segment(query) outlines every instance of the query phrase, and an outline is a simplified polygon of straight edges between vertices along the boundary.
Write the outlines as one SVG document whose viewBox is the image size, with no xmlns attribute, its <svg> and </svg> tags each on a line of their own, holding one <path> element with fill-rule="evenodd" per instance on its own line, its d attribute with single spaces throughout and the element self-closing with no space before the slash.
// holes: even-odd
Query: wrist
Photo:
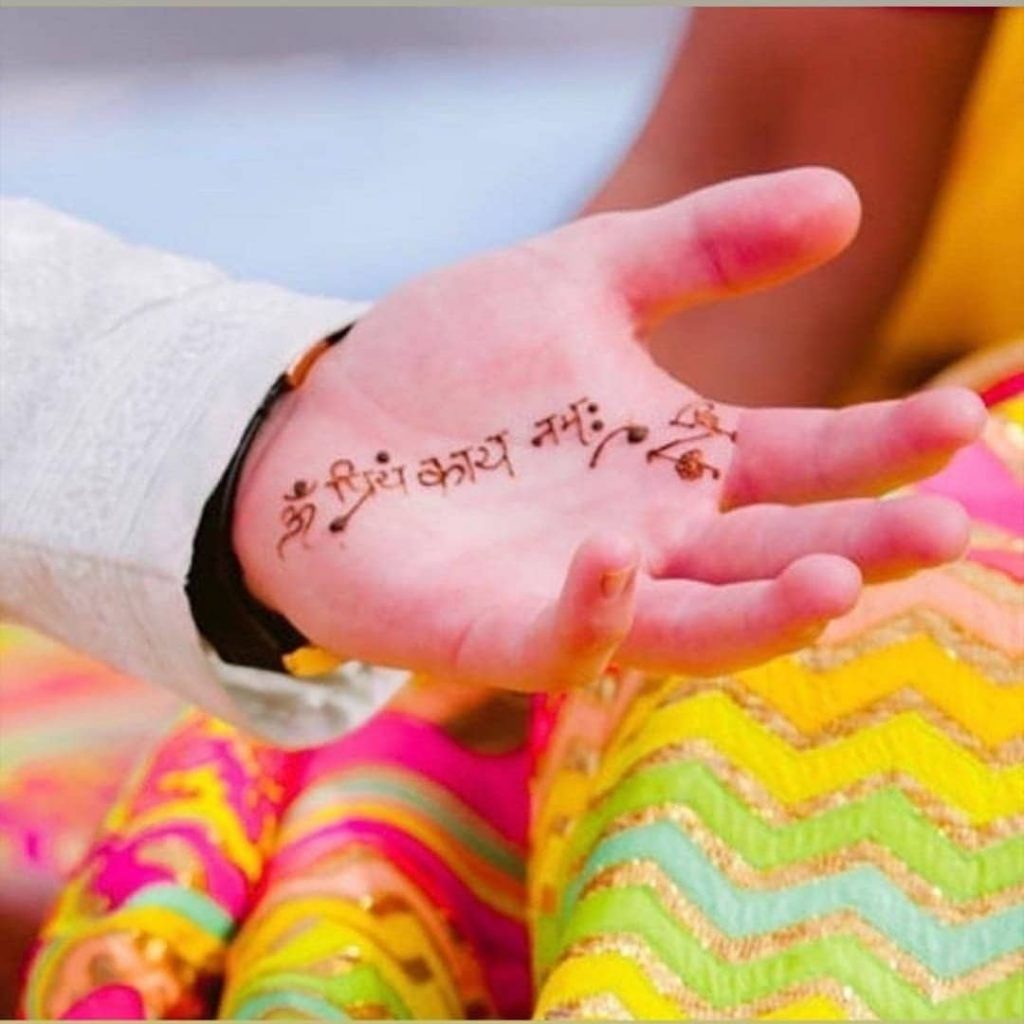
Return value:
<svg viewBox="0 0 1024 1024">
<path fill-rule="evenodd" d="M 193 556 L 186 589 L 198 629 L 221 659 L 230 663 L 280 672 L 296 672 L 294 653 L 308 646 L 307 639 L 286 617 L 287 602 L 274 590 L 275 573 L 266 571 L 264 545 L 259 543 L 260 524 L 265 516 L 253 514 L 255 497 L 265 488 L 266 466 L 274 462 L 301 399 L 300 388 L 315 361 L 347 333 L 347 328 L 316 343 L 276 381 L 250 421 L 225 472 L 205 505 L 194 543 Z M 315 670 L 325 670 L 316 658 Z"/>
<path fill-rule="evenodd" d="M 229 540 L 240 566 L 243 582 L 247 591 L 269 609 L 282 614 L 288 602 L 282 591 L 283 578 L 273 563 L 273 532 L 278 525 L 277 512 L 283 490 L 281 483 L 281 468 L 287 460 L 286 452 L 294 447 L 291 429 L 303 400 L 301 392 L 292 392 L 281 396 L 259 432 L 241 465 L 237 489 L 233 505 Z"/>
</svg>

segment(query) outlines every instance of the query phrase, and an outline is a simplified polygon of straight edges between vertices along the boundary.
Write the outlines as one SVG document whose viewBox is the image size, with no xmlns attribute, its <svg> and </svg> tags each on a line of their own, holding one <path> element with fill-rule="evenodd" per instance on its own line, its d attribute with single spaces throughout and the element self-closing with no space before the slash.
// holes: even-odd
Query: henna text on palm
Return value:
<svg viewBox="0 0 1024 1024">
<path fill-rule="evenodd" d="M 378 450 L 373 468 L 360 468 L 349 458 L 334 459 L 323 481 L 298 478 L 281 498 L 284 504 L 279 517 L 284 529 L 276 544 L 278 556 L 283 559 L 287 545 L 297 538 L 304 546 L 321 510 L 313 496 L 323 488 L 331 491 L 343 510 L 330 519 L 327 528 L 331 534 L 343 533 L 356 515 L 370 500 L 392 491 L 408 495 L 411 489 L 440 489 L 443 495 L 458 487 L 477 485 L 485 474 L 503 471 L 510 479 L 517 476 L 511 457 L 508 430 L 503 430 L 445 456 L 431 456 L 421 459 L 414 471 L 405 464 L 393 465 L 390 451 Z M 600 415 L 600 405 L 586 397 L 568 404 L 565 411 L 554 413 L 534 422 L 528 444 L 537 449 L 573 444 L 593 449 L 587 467 L 596 469 L 607 448 L 620 441 L 627 447 L 643 444 L 651 435 L 651 427 L 630 421 L 609 429 Z M 648 465 L 663 459 L 672 463 L 679 479 L 692 482 L 706 475 L 718 480 L 721 470 L 705 460 L 705 452 L 694 444 L 720 436 L 735 444 L 736 432 L 722 428 L 713 402 L 699 401 L 685 404 L 667 423 L 667 428 L 686 431 L 645 452 Z"/>
</svg>

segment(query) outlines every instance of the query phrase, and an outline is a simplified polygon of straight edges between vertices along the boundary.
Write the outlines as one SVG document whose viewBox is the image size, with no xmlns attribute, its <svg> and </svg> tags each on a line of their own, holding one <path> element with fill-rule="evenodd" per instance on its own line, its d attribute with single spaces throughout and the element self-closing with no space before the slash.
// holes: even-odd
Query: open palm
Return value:
<svg viewBox="0 0 1024 1024">
<path fill-rule="evenodd" d="M 251 589 L 320 645 L 353 658 L 436 673 L 478 684 L 534 689 L 573 685 L 595 676 L 612 659 L 648 669 L 709 672 L 732 668 L 803 644 L 856 600 L 862 580 L 896 575 L 957 556 L 965 541 L 965 519 L 955 504 L 924 496 L 881 501 L 866 496 L 929 471 L 977 434 L 984 417 L 975 396 L 954 389 L 839 411 L 739 409 L 707 400 L 657 368 L 641 342 L 648 327 L 682 306 L 761 286 L 806 269 L 842 249 L 857 227 L 857 197 L 838 174 L 810 169 L 731 182 L 649 211 L 592 217 L 530 242 L 425 276 L 388 297 L 317 363 L 305 387 L 287 398 L 248 461 L 238 499 L 235 540 Z"/>
</svg>

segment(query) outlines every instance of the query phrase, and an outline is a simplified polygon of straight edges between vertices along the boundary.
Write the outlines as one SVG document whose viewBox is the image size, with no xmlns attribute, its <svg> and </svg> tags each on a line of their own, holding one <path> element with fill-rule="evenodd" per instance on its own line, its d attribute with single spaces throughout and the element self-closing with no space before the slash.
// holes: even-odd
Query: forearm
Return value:
<svg viewBox="0 0 1024 1024">
<path fill-rule="evenodd" d="M 222 717 L 233 718 L 286 744 L 319 741 L 344 731 L 352 708 L 349 692 L 336 688 L 303 702 L 313 684 L 264 675 L 221 677 L 207 657 L 184 590 L 202 507 L 232 455 L 247 422 L 276 375 L 310 342 L 354 319 L 361 305 L 301 296 L 267 285 L 239 283 L 207 265 L 137 246 L 35 203 L 5 200 L 0 209 L 0 325 L 3 371 L 0 417 L 3 499 L 0 505 L 0 611 L 132 675 L 165 685 Z"/>
<path fill-rule="evenodd" d="M 826 400 L 868 345 L 919 245 L 953 142 L 959 113 L 985 42 L 990 18 L 978 12 L 849 10 L 721 10 L 698 11 L 650 119 L 620 166 L 588 206 L 588 211 L 635 207 L 663 201 L 718 179 L 801 164 L 825 164 L 843 171 L 860 190 L 865 212 L 860 237 L 848 252 L 828 266 L 778 289 L 683 313 L 664 327 L 653 341 L 660 360 L 679 377 L 721 398 L 755 404 L 812 403 Z"/>
</svg>

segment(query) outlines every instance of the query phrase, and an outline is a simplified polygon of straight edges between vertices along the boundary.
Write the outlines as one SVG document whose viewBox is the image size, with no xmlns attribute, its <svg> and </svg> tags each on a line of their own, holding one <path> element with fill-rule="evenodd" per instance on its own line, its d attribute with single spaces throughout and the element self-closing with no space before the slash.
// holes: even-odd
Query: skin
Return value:
<svg viewBox="0 0 1024 1024">
<path fill-rule="evenodd" d="M 655 355 L 673 374 L 706 393 L 748 405 L 820 404 L 830 401 L 866 353 L 916 255 L 950 159 L 964 105 L 984 51 L 993 16 L 986 10 L 799 9 L 698 8 L 648 119 L 620 165 L 587 206 L 586 212 L 641 208 L 666 201 L 718 180 L 804 164 L 821 164 L 839 169 L 856 184 L 866 212 L 857 244 L 826 267 L 779 288 L 716 305 L 694 309 L 664 325 L 652 342 Z M 927 367 L 921 379 L 905 381 L 905 391 L 926 382 Z"/>
<path fill-rule="evenodd" d="M 537 239 L 421 277 L 384 300 L 316 364 L 305 385 L 281 402 L 248 458 L 238 495 L 234 540 L 250 590 L 320 645 L 349 657 L 445 676 L 456 683 L 536 690 L 574 686 L 597 675 L 611 660 L 645 669 L 709 673 L 729 669 L 801 646 L 854 604 L 863 578 L 886 578 L 955 558 L 966 544 L 966 518 L 957 504 L 926 496 L 881 503 L 866 496 L 934 469 L 981 432 L 985 413 L 977 397 L 958 388 L 835 412 L 716 406 L 723 430 L 699 444 L 717 474 L 683 481 L 668 462 L 648 462 L 627 446 L 611 447 L 594 470 L 579 443 L 537 448 L 529 443 L 531 424 L 584 395 L 598 402 L 607 423 L 642 422 L 661 432 L 681 407 L 701 396 L 655 365 L 645 341 L 666 317 L 682 309 L 777 284 L 828 259 L 848 245 L 860 221 L 859 199 L 847 180 L 831 170 L 807 168 L 727 182 L 653 209 L 589 217 Z M 473 486 L 390 495 L 370 502 L 339 536 L 323 526 L 340 507 L 324 488 L 316 527 L 280 556 L 282 498 L 299 478 L 320 480 L 339 456 L 369 468 L 381 449 L 411 467 L 506 429 L 516 476 L 493 472 Z"/>
</svg>

